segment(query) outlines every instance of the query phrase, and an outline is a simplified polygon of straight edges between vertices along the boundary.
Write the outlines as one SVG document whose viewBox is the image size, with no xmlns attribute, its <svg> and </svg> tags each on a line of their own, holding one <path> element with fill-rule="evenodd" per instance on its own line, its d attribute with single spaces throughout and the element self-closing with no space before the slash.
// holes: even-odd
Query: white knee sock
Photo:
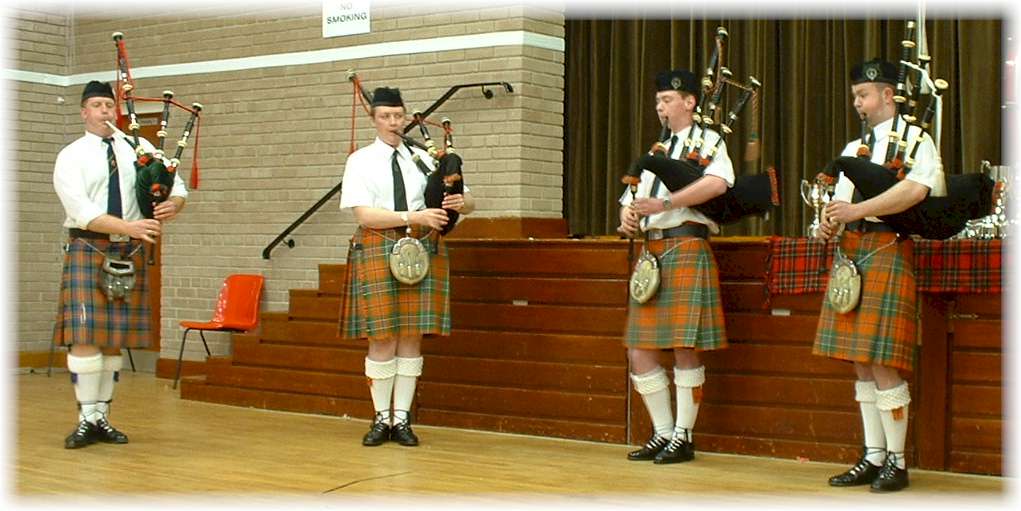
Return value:
<svg viewBox="0 0 1021 511">
<path fill-rule="evenodd" d="M 97 411 L 103 418 L 107 418 L 110 412 L 110 404 L 112 400 L 115 385 L 119 378 L 119 372 L 122 367 L 123 359 L 121 355 L 115 355 L 113 356 L 103 356 L 103 367 L 98 394 L 97 407 Z"/>
<path fill-rule="evenodd" d="M 701 388 L 705 381 L 704 366 L 700 366 L 696 368 L 686 369 L 674 368 L 674 380 L 676 388 L 677 417 L 674 431 L 675 435 L 686 441 L 691 441 L 693 428 L 695 424 L 701 399 Z"/>
<path fill-rule="evenodd" d="M 661 437 L 669 439 L 672 434 L 674 425 L 670 402 L 669 383 L 663 367 L 657 367 L 653 370 L 641 375 L 632 374 L 631 378 L 636 390 L 642 397 L 651 419 L 655 433 Z"/>
<path fill-rule="evenodd" d="M 421 356 L 414 358 L 408 358 L 396 357 L 397 364 L 396 379 L 394 386 L 394 424 L 408 421 L 412 403 L 414 398 L 417 380 L 421 374 L 424 360 Z"/>
<path fill-rule="evenodd" d="M 375 412 L 382 422 L 390 424 L 390 404 L 394 386 L 394 379 L 397 368 L 397 361 L 393 359 L 379 362 L 365 358 L 365 374 L 370 380 L 370 391 Z"/>
<path fill-rule="evenodd" d="M 75 395 L 79 405 L 79 421 L 86 420 L 94 424 L 100 415 L 97 409 L 103 365 L 101 354 L 97 354 L 83 357 L 67 354 L 67 367 L 71 374 L 74 385 Z"/>
<path fill-rule="evenodd" d="M 886 440 L 879 410 L 876 406 L 877 392 L 875 381 L 857 381 L 855 385 L 856 394 L 855 398 L 859 403 L 863 422 L 864 438 L 864 445 L 866 449 L 866 459 L 875 466 L 882 466 L 886 456 Z"/>
<path fill-rule="evenodd" d="M 904 449 L 908 424 L 908 418 L 909 404 L 911 400 L 907 382 L 902 382 L 901 385 L 885 390 L 877 390 L 877 400 L 876 405 L 879 410 L 886 439 L 888 456 L 895 456 L 898 468 L 905 468 Z"/>
</svg>

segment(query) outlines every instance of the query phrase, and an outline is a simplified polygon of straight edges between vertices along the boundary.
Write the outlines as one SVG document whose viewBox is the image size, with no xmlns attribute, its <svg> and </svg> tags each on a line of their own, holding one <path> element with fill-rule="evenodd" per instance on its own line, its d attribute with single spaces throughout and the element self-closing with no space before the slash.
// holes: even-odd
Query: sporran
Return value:
<svg viewBox="0 0 1021 511">
<path fill-rule="evenodd" d="M 840 314 L 845 314 L 855 309 L 860 301 L 861 291 L 861 276 L 854 262 L 843 254 L 838 245 L 826 293 L 827 300 L 832 308 Z"/>
<path fill-rule="evenodd" d="M 428 273 L 430 265 L 429 253 L 421 241 L 411 236 L 411 230 L 409 226 L 404 237 L 399 239 L 390 250 L 389 267 L 393 277 L 404 284 L 413 285 L 418 283 L 424 279 Z"/>
<path fill-rule="evenodd" d="M 629 288 L 632 299 L 641 304 L 646 302 L 656 294 L 660 284 L 660 275 L 659 262 L 655 256 L 643 248 L 641 255 L 637 259 L 632 275 L 630 279 Z"/>
<path fill-rule="evenodd" d="M 129 259 L 124 260 L 109 256 L 104 254 L 104 260 L 101 271 L 99 284 L 100 288 L 110 301 L 123 300 L 134 288 L 136 283 L 134 262 Z"/>
</svg>

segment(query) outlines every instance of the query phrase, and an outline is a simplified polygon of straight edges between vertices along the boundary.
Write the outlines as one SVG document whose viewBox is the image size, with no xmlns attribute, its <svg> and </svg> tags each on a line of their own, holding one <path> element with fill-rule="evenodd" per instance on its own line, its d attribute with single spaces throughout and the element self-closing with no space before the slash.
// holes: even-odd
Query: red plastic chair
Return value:
<svg viewBox="0 0 1021 511">
<path fill-rule="evenodd" d="M 180 376 L 183 355 L 185 344 L 188 334 L 191 330 L 199 330 L 208 358 L 211 354 L 204 336 L 204 331 L 241 332 L 249 331 L 257 325 L 259 317 L 259 303 L 261 296 L 264 279 L 263 275 L 235 274 L 226 277 L 220 291 L 212 320 L 208 322 L 181 321 L 180 326 L 185 329 L 182 339 L 177 365 L 173 388 L 176 389 Z"/>
</svg>

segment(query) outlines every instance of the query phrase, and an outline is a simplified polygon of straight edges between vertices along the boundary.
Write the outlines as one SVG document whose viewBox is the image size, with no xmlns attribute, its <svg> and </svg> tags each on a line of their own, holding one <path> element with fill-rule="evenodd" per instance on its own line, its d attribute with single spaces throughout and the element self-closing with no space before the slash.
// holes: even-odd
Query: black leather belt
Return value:
<svg viewBox="0 0 1021 511">
<path fill-rule="evenodd" d="M 884 232 L 896 232 L 894 228 L 889 225 L 885 223 L 874 222 L 868 221 L 862 221 L 863 228 L 863 232 L 869 233 Z"/>
<path fill-rule="evenodd" d="M 685 237 L 696 237 L 708 239 L 709 235 L 709 228 L 704 224 L 693 222 L 687 222 L 682 225 L 666 229 L 650 229 L 645 232 L 646 240 L 651 241 L 668 238 Z"/>
<path fill-rule="evenodd" d="M 110 235 L 105 233 L 101 233 L 92 231 L 79 229 L 75 228 L 71 228 L 69 231 L 69 236 L 73 238 L 83 238 L 87 239 L 108 240 L 110 239 Z"/>
<path fill-rule="evenodd" d="M 109 241 L 116 242 L 126 242 L 130 241 L 130 237 L 125 235 L 102 233 L 74 228 L 69 228 L 69 236 L 72 238 L 77 238 Z"/>
</svg>

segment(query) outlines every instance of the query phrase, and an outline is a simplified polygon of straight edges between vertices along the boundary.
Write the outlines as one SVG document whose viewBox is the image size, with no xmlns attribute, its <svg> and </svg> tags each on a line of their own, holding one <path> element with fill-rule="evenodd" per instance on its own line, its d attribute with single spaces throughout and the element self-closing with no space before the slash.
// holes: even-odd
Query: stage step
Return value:
<svg viewBox="0 0 1021 511">
<path fill-rule="evenodd" d="M 601 250 L 598 245 L 570 243 L 528 248 L 523 255 L 468 244 L 451 249 L 451 258 L 464 266 L 452 264 L 451 287 L 452 331 L 449 337 L 425 338 L 422 348 L 425 362 L 413 410 L 417 423 L 612 442 L 626 441 L 627 393 L 627 358 L 620 340 L 627 308 L 626 262 L 617 251 Z M 280 410 L 369 418 L 374 414 L 364 372 L 367 341 L 338 337 L 338 323 L 346 271 L 344 264 L 320 264 L 317 289 L 290 289 L 287 310 L 262 313 L 259 333 L 233 335 L 233 355 L 209 359 L 204 377 L 182 379 L 181 398 Z M 530 265 L 507 265 L 504 259 L 515 260 L 524 257 L 536 262 Z"/>
</svg>

